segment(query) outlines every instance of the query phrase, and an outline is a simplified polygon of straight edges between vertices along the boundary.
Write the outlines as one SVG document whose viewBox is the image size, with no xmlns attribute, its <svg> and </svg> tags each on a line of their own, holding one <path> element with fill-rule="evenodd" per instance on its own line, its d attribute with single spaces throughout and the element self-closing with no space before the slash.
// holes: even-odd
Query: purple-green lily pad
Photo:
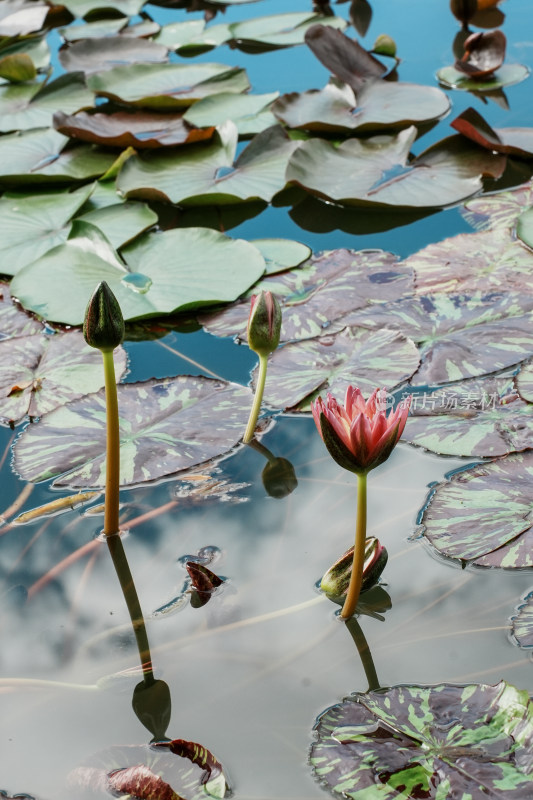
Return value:
<svg viewBox="0 0 533 800">
<path fill-rule="evenodd" d="M 366 250 L 358 251 L 340 249 L 313 256 L 305 265 L 285 273 L 263 278 L 242 300 L 222 311 L 199 317 L 200 322 L 210 333 L 220 336 L 233 336 L 245 342 L 250 299 L 250 295 L 263 289 L 271 291 L 281 303 L 283 315 L 280 341 L 300 340 L 323 335 L 338 318 L 358 309 L 378 303 L 389 303 L 412 293 L 412 271 L 398 268 L 398 259 L 394 254 L 379 250 Z"/>
<path fill-rule="evenodd" d="M 360 329 L 346 329 L 337 334 L 288 344 L 276 350 L 269 360 L 268 371 L 264 395 L 264 401 L 267 406 L 279 409 L 292 409 L 306 401 L 303 410 L 307 410 L 308 397 L 329 392 L 336 396 L 343 396 L 348 385 L 353 384 L 355 379 L 363 394 L 368 395 L 378 386 L 391 389 L 405 381 L 415 372 L 419 364 L 419 355 L 416 347 L 412 341 L 399 332 L 386 329 L 375 331 Z"/>
<path fill-rule="evenodd" d="M 531 510 L 533 502 L 533 451 L 528 450 L 521 453 L 516 453 L 454 473 L 434 488 L 421 519 L 421 533 L 426 541 L 442 555 L 460 560 L 480 567 L 518 569 L 533 568 L 533 534 L 531 518 Z"/>
<path fill-rule="evenodd" d="M 252 403 L 252 394 L 248 388 L 203 377 L 179 376 L 178 377 L 117 386 L 121 436 L 120 451 L 120 483 L 125 486 L 156 480 L 229 453 L 242 437 Z M 14 468 L 21 477 L 32 482 L 55 478 L 54 485 L 65 487 L 99 487 L 105 484 L 105 395 L 103 390 L 72 402 L 46 415 L 39 423 L 26 429 L 16 443 Z"/>
<path fill-rule="evenodd" d="M 503 192 L 494 195 L 487 195 L 469 200 L 464 205 L 463 216 L 476 230 L 502 228 L 512 228 L 522 212 L 533 206 L 533 182 L 530 182 L 516 189 Z"/>
<path fill-rule="evenodd" d="M 533 362 L 529 361 L 522 366 L 519 372 L 515 377 L 515 386 L 520 397 L 525 401 L 529 403 L 533 403 Z"/>
<path fill-rule="evenodd" d="M 317 740 L 311 747 L 310 762 L 316 779 L 335 796 L 355 800 L 391 800 L 402 797 L 406 800 L 438 800 L 447 798 L 459 800 L 523 800 L 533 792 L 533 778 L 531 766 L 531 748 L 533 737 L 533 704 L 525 690 L 521 691 L 503 681 L 494 686 L 484 684 L 420 686 L 399 686 L 354 694 L 323 712 L 315 727 Z"/>
<path fill-rule="evenodd" d="M 517 607 L 517 614 L 511 617 L 511 637 L 513 642 L 517 644 L 520 648 L 529 649 L 533 648 L 533 592 L 529 592 L 524 598 L 524 602 Z"/>
<path fill-rule="evenodd" d="M 104 385 L 101 353 L 87 345 L 80 330 L 52 335 L 41 334 L 15 337 L 0 342 L 0 422 L 12 424 L 20 422 L 27 415 L 34 418 L 48 413 L 70 401 L 96 391 Z M 121 348 L 115 351 L 115 363 L 118 380 L 126 370 L 126 354 Z"/>
<path fill-rule="evenodd" d="M 9 289 L 9 285 L 5 283 L 0 283 L 0 342 L 13 337 L 24 336 L 28 336 L 44 332 L 44 325 L 33 317 L 21 310 L 19 306 L 14 304 Z"/>
</svg>

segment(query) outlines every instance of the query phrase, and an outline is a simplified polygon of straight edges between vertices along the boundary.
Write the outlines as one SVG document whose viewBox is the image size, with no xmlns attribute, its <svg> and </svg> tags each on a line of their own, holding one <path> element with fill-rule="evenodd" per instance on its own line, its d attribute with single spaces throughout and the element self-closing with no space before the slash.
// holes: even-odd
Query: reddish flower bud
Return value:
<svg viewBox="0 0 533 800">
<path fill-rule="evenodd" d="M 270 291 L 262 291 L 257 295 L 252 295 L 247 331 L 249 348 L 260 355 L 267 355 L 275 351 L 279 343 L 282 317 L 279 302 Z"/>
</svg>

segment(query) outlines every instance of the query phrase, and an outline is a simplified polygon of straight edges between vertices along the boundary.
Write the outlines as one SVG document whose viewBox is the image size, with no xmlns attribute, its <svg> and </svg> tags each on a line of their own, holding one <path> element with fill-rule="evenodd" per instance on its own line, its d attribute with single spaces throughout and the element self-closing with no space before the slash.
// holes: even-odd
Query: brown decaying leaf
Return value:
<svg viewBox="0 0 533 800">
<path fill-rule="evenodd" d="M 455 62 L 455 68 L 473 79 L 483 79 L 491 75 L 502 65 L 505 58 L 506 44 L 506 38 L 502 31 L 497 30 L 486 32 L 477 32 L 468 37 L 464 44 L 464 56 Z"/>
<path fill-rule="evenodd" d="M 343 33 L 330 27 L 317 24 L 309 28 L 305 35 L 305 41 L 314 54 L 328 70 L 340 80 L 348 84 L 358 91 L 367 81 L 380 79 L 387 72 L 387 68 L 378 60 L 371 55 L 362 47 Z"/>
</svg>

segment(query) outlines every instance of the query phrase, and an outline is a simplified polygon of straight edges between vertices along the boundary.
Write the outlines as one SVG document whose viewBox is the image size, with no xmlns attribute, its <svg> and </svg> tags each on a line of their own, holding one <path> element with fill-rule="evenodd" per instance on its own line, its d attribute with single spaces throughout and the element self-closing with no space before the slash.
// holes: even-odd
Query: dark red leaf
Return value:
<svg viewBox="0 0 533 800">
<path fill-rule="evenodd" d="M 139 765 L 117 770 L 108 774 L 109 787 L 114 793 L 129 794 L 139 800 L 185 800 L 180 795 L 176 794 L 170 785 L 144 765 Z"/>
<path fill-rule="evenodd" d="M 202 746 L 196 743 L 180 739 L 176 739 L 169 742 L 156 743 L 153 747 L 164 747 L 169 749 L 173 754 L 187 758 L 195 764 L 205 771 L 201 783 L 204 784 L 213 779 L 223 771 L 222 765 L 211 752 Z"/>
<path fill-rule="evenodd" d="M 471 107 L 467 109 L 452 122 L 451 126 L 460 133 L 488 150 L 504 154 L 530 157 L 533 153 L 533 128 L 507 128 L 494 130 L 477 111 Z"/>
<path fill-rule="evenodd" d="M 186 567 L 192 582 L 193 586 L 199 594 L 211 594 L 214 589 L 222 584 L 223 580 L 206 567 L 204 565 L 191 561 L 186 562 Z"/>
</svg>

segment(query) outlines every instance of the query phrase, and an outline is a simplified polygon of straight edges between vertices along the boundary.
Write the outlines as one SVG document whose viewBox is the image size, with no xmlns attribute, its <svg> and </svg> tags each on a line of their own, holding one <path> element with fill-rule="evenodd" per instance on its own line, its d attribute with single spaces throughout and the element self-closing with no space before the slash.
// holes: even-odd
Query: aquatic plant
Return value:
<svg viewBox="0 0 533 800">
<path fill-rule="evenodd" d="M 249 321 L 247 327 L 249 348 L 259 355 L 259 372 L 253 405 L 243 440 L 247 444 L 253 437 L 255 428 L 261 405 L 266 378 L 268 356 L 277 348 L 280 339 L 281 323 L 281 309 L 278 301 L 270 291 L 262 291 L 257 295 L 253 295 L 251 299 Z"/>
</svg>

